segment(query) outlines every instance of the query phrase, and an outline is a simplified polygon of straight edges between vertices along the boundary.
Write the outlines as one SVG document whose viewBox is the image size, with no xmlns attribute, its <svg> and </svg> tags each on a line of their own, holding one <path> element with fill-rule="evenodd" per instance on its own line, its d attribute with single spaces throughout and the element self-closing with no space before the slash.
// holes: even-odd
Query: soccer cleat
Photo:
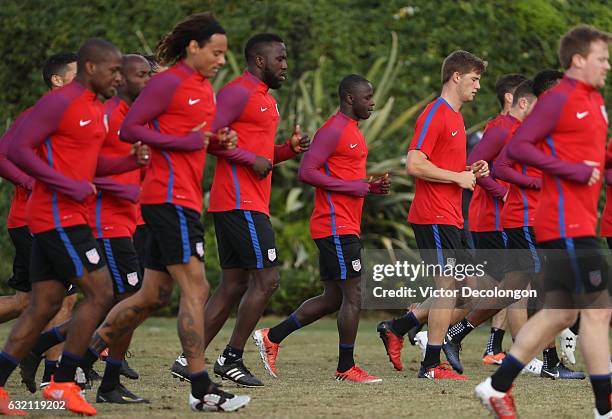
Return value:
<svg viewBox="0 0 612 419">
<path fill-rule="evenodd" d="M 81 393 L 81 389 L 75 382 L 63 382 L 57 383 L 52 380 L 49 384 L 43 391 L 43 395 L 47 400 L 62 401 L 65 403 L 65 408 L 74 413 L 92 416 L 97 414 L 96 409 L 87 402 Z"/>
<path fill-rule="evenodd" d="M 542 368 L 540 375 L 541 377 L 555 379 L 579 379 L 581 380 L 586 378 L 586 375 L 582 372 L 578 371 L 574 371 L 567 367 L 560 361 L 555 367 L 547 368 Z"/>
<path fill-rule="evenodd" d="M 191 393 L 189 397 L 189 402 L 190 408 L 194 411 L 215 411 L 232 412 L 246 406 L 250 401 L 250 396 L 244 395 L 235 395 L 222 391 L 215 384 L 213 387 L 202 399 L 197 399 Z"/>
<path fill-rule="evenodd" d="M 480 401 L 482 405 L 486 407 L 495 418 L 502 419 L 514 419 L 517 417 L 516 413 L 516 409 L 513 397 L 509 392 L 506 393 L 495 390 L 491 385 L 491 379 L 490 377 L 475 387 L 475 395 Z"/>
<path fill-rule="evenodd" d="M 355 365 L 348 370 L 343 372 L 336 371 L 335 378 L 338 381 L 350 381 L 360 383 L 375 383 L 382 382 L 382 377 L 373 376 L 369 374 L 356 365 Z"/>
<path fill-rule="evenodd" d="M 458 374 L 450 368 L 448 363 L 441 363 L 434 367 L 427 368 L 422 365 L 418 374 L 418 378 L 439 379 L 464 380 L 468 380 L 467 376 L 465 376 Z"/>
<path fill-rule="evenodd" d="M 96 397 L 96 403 L 131 404 L 150 403 L 149 400 L 145 399 L 134 394 L 121 384 L 120 383 L 117 387 L 110 391 L 106 392 L 102 392 L 100 388 L 98 389 Z"/>
<path fill-rule="evenodd" d="M 139 374 L 133 369 L 129 366 L 128 362 L 124 359 L 121 366 L 120 370 L 120 374 L 127 378 L 134 380 L 140 379 L 139 378 Z"/>
<path fill-rule="evenodd" d="M 419 324 L 419 325 L 412 328 L 407 332 L 407 336 L 409 341 L 412 346 L 415 346 L 416 342 L 416 335 L 421 332 L 422 328 L 424 327 L 424 323 Z"/>
<path fill-rule="evenodd" d="M 35 393 L 37 389 L 36 378 L 36 373 L 39 366 L 42 360 L 42 357 L 30 352 L 26 357 L 22 359 L 19 365 L 20 367 L 20 373 L 22 380 L 22 382 L 31 393 Z"/>
<path fill-rule="evenodd" d="M 542 361 L 536 358 L 534 358 L 525 366 L 521 372 L 522 373 L 529 373 L 535 375 L 540 376 L 543 365 Z"/>
<path fill-rule="evenodd" d="M 401 359 L 401 352 L 404 342 L 404 338 L 395 334 L 392 330 L 391 325 L 391 321 L 381 321 L 377 327 L 377 331 L 385 347 L 388 357 L 396 371 L 403 371 L 403 365 Z"/>
<path fill-rule="evenodd" d="M 190 378 L 187 365 L 187 360 L 182 353 L 174 362 L 171 368 L 171 374 L 177 378 L 181 381 L 185 381 L 190 382 Z"/>
<path fill-rule="evenodd" d="M 566 361 L 573 365 L 576 363 L 575 354 L 578 339 L 578 335 L 574 334 L 570 329 L 564 329 L 559 336 L 559 346 L 561 353 L 561 360 Z"/>
<path fill-rule="evenodd" d="M 84 370 L 80 367 L 77 367 L 75 374 L 74 382 L 83 390 L 88 390 L 92 388 L 94 379 L 100 379 L 99 375 L 92 368 L 88 370 Z"/>
<path fill-rule="evenodd" d="M 421 359 L 424 359 L 427 345 L 428 341 L 428 335 L 427 331 L 422 331 L 418 333 L 417 333 L 414 339 L 415 341 L 416 346 L 420 348 L 422 355 Z"/>
<path fill-rule="evenodd" d="M 3 387 L 0 387 L 0 415 L 11 416 L 26 416 L 27 412 L 26 411 L 14 408 L 12 405 L 10 397 Z"/>
<path fill-rule="evenodd" d="M 235 361 L 230 363 L 226 362 L 225 357 L 219 356 L 214 366 L 214 374 L 222 378 L 230 380 L 240 386 L 247 387 L 262 387 L 264 384 L 247 369 L 244 364 L 242 358 L 240 358 Z"/>
<path fill-rule="evenodd" d="M 445 343 L 442 345 L 442 349 L 444 352 L 449 363 L 455 371 L 456 370 L 459 374 L 463 374 L 463 367 L 461 363 L 459 354 L 461 350 L 461 344 L 454 343 L 447 334 Z"/>
<path fill-rule="evenodd" d="M 599 414 L 599 413 L 596 408 L 593 409 L 594 415 L 594 419 L 612 419 L 612 410 L 607 413 L 603 415 Z"/>
<path fill-rule="evenodd" d="M 505 352 L 500 352 L 496 354 L 486 354 L 484 355 L 482 360 L 482 364 L 487 365 L 501 365 L 502 362 L 506 355 Z"/>
<path fill-rule="evenodd" d="M 256 330 L 253 334 L 253 338 L 259 350 L 260 356 L 263 362 L 265 368 L 272 377 L 277 378 L 278 374 L 275 363 L 280 345 L 270 341 L 268 337 L 269 328 Z"/>
</svg>

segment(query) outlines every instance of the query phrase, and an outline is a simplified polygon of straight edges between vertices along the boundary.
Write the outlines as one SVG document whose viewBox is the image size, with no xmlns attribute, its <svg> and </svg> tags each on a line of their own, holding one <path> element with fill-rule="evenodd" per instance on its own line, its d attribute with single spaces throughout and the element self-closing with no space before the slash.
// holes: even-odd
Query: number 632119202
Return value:
<svg viewBox="0 0 612 419">
<path fill-rule="evenodd" d="M 20 401 L 10 401 L 8 405 L 9 409 L 28 410 L 65 410 L 65 401 L 45 400 L 40 400 Z"/>
</svg>

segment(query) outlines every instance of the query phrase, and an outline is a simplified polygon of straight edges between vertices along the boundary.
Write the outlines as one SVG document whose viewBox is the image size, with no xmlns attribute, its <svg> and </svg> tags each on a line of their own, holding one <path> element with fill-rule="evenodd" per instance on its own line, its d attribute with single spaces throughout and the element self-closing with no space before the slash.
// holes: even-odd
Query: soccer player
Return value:
<svg viewBox="0 0 612 419">
<path fill-rule="evenodd" d="M 201 217 L 203 195 L 202 182 L 207 147 L 231 147 L 235 145 L 235 134 L 226 129 L 214 133 L 201 131 L 204 126 L 211 127 L 215 113 L 214 93 L 209 80 L 224 65 L 227 40 L 224 29 L 210 13 L 197 13 L 180 22 L 163 38 L 158 47 L 158 56 L 163 63 L 172 65 L 169 69 L 152 77 L 129 110 L 121 127 L 121 138 L 132 143 L 140 141 L 152 147 L 152 158 L 142 187 L 141 200 L 142 213 L 149 229 L 149 236 L 143 285 L 139 292 L 115 305 L 94 336 L 90 345 L 94 351 L 99 352 L 117 339 L 130 333 L 154 311 L 168 303 L 175 283 L 179 285 L 181 293 L 178 317 L 178 334 L 189 365 L 191 388 L 188 404 L 193 411 L 234 411 L 248 404 L 250 397 L 233 395 L 222 391 L 210 380 L 205 365 L 204 352 L 204 308 L 209 288 L 202 261 L 204 256 L 203 227 Z"/>
<path fill-rule="evenodd" d="M 460 110 L 464 103 L 472 101 L 480 87 L 480 78 L 486 67 L 486 62 L 466 51 L 454 51 L 444 61 L 442 67 L 442 95 L 428 105 L 418 119 L 407 159 L 407 172 L 416 178 L 415 195 L 407 219 L 412 226 L 421 255 L 425 263 L 443 267 L 454 261 L 461 264 L 470 263 L 466 242 L 463 236 L 463 219 L 461 211 L 462 189 L 474 189 L 476 177 L 488 176 L 488 164 L 481 160 L 466 168 L 466 137 L 464 123 Z M 452 297 L 434 298 L 428 315 L 429 337 L 424 359 L 418 374 L 419 378 L 464 380 L 460 364 L 452 366 L 458 369 L 459 375 L 440 362 L 440 355 L 455 303 Z M 410 311 L 404 316 L 398 319 L 381 322 L 377 328 L 390 360 L 397 370 L 403 369 L 400 357 L 403 335 L 419 323 Z M 454 289 L 454 277 L 435 277 L 436 288 Z"/>
<path fill-rule="evenodd" d="M 210 198 L 209 211 L 213 217 L 222 272 L 221 282 L 206 305 L 205 318 L 207 332 L 204 348 L 216 336 L 234 307 L 240 302 L 235 325 L 230 341 L 215 363 L 214 370 L 215 374 L 243 386 L 256 387 L 264 384 L 245 367 L 242 357 L 245 345 L 279 282 L 278 258 L 274 234 L 269 216 L 272 166 L 289 159 L 309 148 L 309 138 L 300 134 L 298 125 L 291 137 L 283 144 L 275 145 L 276 132 L 280 117 L 276 101 L 268 89 L 279 89 L 286 79 L 287 55 L 283 40 L 275 34 L 263 33 L 250 37 L 245 47 L 246 71 L 221 89 L 217 98 L 218 109 L 213 128 L 229 127 L 238 134 L 238 149 L 227 152 L 214 152 L 218 157 Z M 172 368 L 174 376 L 180 376 L 180 368 L 184 362 L 179 356 Z"/>
<path fill-rule="evenodd" d="M 360 76 L 352 74 L 344 77 L 339 86 L 340 110 L 330 117 L 316 133 L 312 145 L 300 164 L 299 179 L 316 187 L 314 208 L 310 223 L 311 235 L 319 250 L 320 274 L 324 289 L 323 293 L 306 301 L 286 319 L 272 328 L 256 330 L 253 335 L 265 368 L 271 376 L 277 377 L 276 360 L 281 341 L 293 332 L 329 314 L 338 312 L 339 357 L 335 380 L 365 383 L 381 382 L 382 378 L 372 376 L 355 364 L 353 354 L 361 306 L 361 254 L 360 229 L 363 200 L 367 193 L 384 194 L 389 193 L 390 179 L 386 176 L 366 181 L 367 142 L 359 129 L 359 121 L 369 119 L 374 107 L 373 88 L 369 81 Z"/>
<path fill-rule="evenodd" d="M 13 328 L 0 355 L 0 387 L 4 387 L 7 379 L 18 363 L 28 352 L 43 328 L 60 308 L 69 284 L 79 286 L 85 298 L 74 312 L 59 366 L 52 381 L 43 391 L 45 398 L 63 401 L 67 409 L 76 413 L 95 414 L 96 410 L 80 395 L 80 388 L 73 382 L 77 365 L 93 332 L 112 304 L 112 287 L 105 261 L 87 223 L 87 199 L 96 192 L 92 182 L 95 174 L 102 175 L 114 173 L 103 168 L 105 160 L 97 157 L 106 133 L 103 117 L 103 105 L 96 96 L 112 97 L 120 79 L 121 56 L 115 45 L 100 39 L 89 39 L 80 47 L 78 54 L 77 74 L 73 82 L 44 96 L 39 100 L 16 133 L 9 150 L 9 158 L 26 173 L 37 179 L 27 206 L 27 223 L 33 236 L 30 270 L 32 293 L 30 303 Z M 7 405 L 8 395 L 3 389 L 0 393 L 0 407 L 5 414 L 15 412 Z"/>
<path fill-rule="evenodd" d="M 490 176 L 478 179 L 469 205 L 468 226 L 474 240 L 477 264 L 489 258 L 487 265 L 487 273 L 494 279 L 500 282 L 503 277 L 500 264 L 494 262 L 502 259 L 506 241 L 506 237 L 501 227 L 501 213 L 508 190 L 507 185 Z M 507 115 L 511 113 L 515 90 L 520 83 L 527 79 L 524 75 L 517 74 L 505 74 L 498 79 L 495 85 L 496 94 L 502 108 L 501 112 L 486 124 L 482 138 L 474 148 L 468 157 L 468 164 L 480 160 L 486 160 L 491 168 L 505 141 L 510 138 L 507 134 L 507 126 L 509 122 Z M 505 310 L 495 315 L 492 319 L 492 326 L 488 342 L 483 355 L 483 364 L 498 363 L 503 356 L 502 344 L 507 314 Z"/>
<path fill-rule="evenodd" d="M 531 318 L 520 331 L 510 351 L 497 371 L 476 387 L 475 394 L 496 417 L 513 418 L 517 416 L 513 397 L 509 392 L 514 380 L 527 362 L 562 330 L 572 325 L 580 311 L 581 346 L 595 397 L 594 417 L 610 417 L 612 413 L 610 404 L 611 388 L 609 363 L 610 357 L 608 335 L 610 318 L 607 267 L 596 237 L 597 205 L 601 187 L 601 175 L 605 162 L 605 145 L 608 122 L 603 99 L 596 89 L 603 87 L 609 69 L 609 45 L 612 40 L 612 35 L 587 26 L 580 26 L 569 31 L 560 39 L 559 60 L 566 72 L 562 81 L 540 98 L 532 113 L 516 132 L 508 146 L 509 157 L 517 161 L 540 169 L 543 173 L 543 183 L 534 222 L 536 238 L 541 248 L 548 250 L 544 281 L 545 291 L 545 307 Z"/>
<path fill-rule="evenodd" d="M 29 268 L 32 237 L 27 225 L 26 216 L 26 206 L 34 183 L 34 179 L 15 166 L 7 157 L 8 150 L 12 137 L 31 109 L 27 108 L 15 121 L 11 127 L 0 140 L 0 175 L 14 184 L 15 188 L 7 221 L 8 232 L 15 249 L 15 257 L 13 263 L 13 276 L 8 282 L 9 286 L 17 291 L 13 296 L 0 297 L 0 324 L 19 316 L 29 303 L 31 287 L 29 279 Z M 55 90 L 71 82 L 76 75 L 77 57 L 75 53 L 60 53 L 50 57 L 45 61 L 42 71 L 43 79 L 50 90 Z M 68 291 L 60 310 L 47 326 L 51 328 L 62 323 L 70 318 L 76 299 L 76 287 L 71 287 Z M 45 367 L 41 387 L 48 383 L 55 372 L 62 349 L 62 344 L 49 348 L 45 354 Z M 36 382 L 24 382 L 31 392 L 36 392 Z"/>
</svg>

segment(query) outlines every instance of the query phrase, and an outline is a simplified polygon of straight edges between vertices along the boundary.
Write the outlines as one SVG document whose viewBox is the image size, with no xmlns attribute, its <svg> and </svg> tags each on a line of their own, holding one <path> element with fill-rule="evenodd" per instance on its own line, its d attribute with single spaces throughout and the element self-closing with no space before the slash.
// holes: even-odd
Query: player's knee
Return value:
<svg viewBox="0 0 612 419">
<path fill-rule="evenodd" d="M 20 312 L 24 311 L 28 306 L 30 302 L 30 293 L 23 293 L 19 292 L 15 296 L 17 304 L 17 310 Z"/>
<path fill-rule="evenodd" d="M 586 324 L 606 324 L 606 325 L 610 323 L 611 315 L 612 311 L 608 309 L 588 309 L 581 312 L 581 323 Z"/>
<path fill-rule="evenodd" d="M 564 328 L 568 328 L 572 326 L 576 322 L 578 311 L 576 310 L 556 310 L 552 317 L 556 322 L 559 327 Z"/>
<path fill-rule="evenodd" d="M 262 282 L 261 285 L 262 291 L 268 295 L 272 295 L 280 285 L 280 274 L 276 271 L 267 276 Z"/>
</svg>

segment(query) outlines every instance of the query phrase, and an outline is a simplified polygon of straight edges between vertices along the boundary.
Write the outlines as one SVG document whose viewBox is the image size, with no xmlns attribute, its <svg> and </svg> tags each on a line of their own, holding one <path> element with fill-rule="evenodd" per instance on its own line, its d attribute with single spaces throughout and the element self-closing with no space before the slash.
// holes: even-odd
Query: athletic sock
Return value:
<svg viewBox="0 0 612 419">
<path fill-rule="evenodd" d="M 91 347 L 89 347 L 86 352 L 85 354 L 82 358 L 82 360 L 79 365 L 84 371 L 88 371 L 92 368 L 94 363 L 99 360 L 99 353 L 96 351 Z"/>
<path fill-rule="evenodd" d="M 344 344 L 340 343 L 339 346 L 339 358 L 337 371 L 342 373 L 347 371 L 355 365 L 354 358 L 354 345 L 348 344 Z"/>
<path fill-rule="evenodd" d="M 195 373 L 190 374 L 191 388 L 191 392 L 193 396 L 198 399 L 202 399 L 209 390 L 212 383 L 206 370 Z"/>
<path fill-rule="evenodd" d="M 504 329 L 491 328 L 489 339 L 485 351 L 485 355 L 494 355 L 503 352 L 502 347 L 503 338 L 505 333 Z"/>
<path fill-rule="evenodd" d="M 579 335 L 580 317 L 579 315 L 575 323 L 569 328 L 575 335 Z"/>
<path fill-rule="evenodd" d="M 424 360 L 422 361 L 421 365 L 426 368 L 432 368 L 440 364 L 440 352 L 443 345 L 433 345 L 427 344 L 425 354 Z"/>
<path fill-rule="evenodd" d="M 47 383 L 51 381 L 51 377 L 55 375 L 57 369 L 58 361 L 56 360 L 52 360 L 46 359 L 45 362 L 45 366 L 43 375 L 42 382 L 47 382 Z"/>
<path fill-rule="evenodd" d="M 552 348 L 548 348 L 543 351 L 543 364 L 542 368 L 545 369 L 552 368 L 556 366 L 560 361 L 555 347 Z"/>
<path fill-rule="evenodd" d="M 37 340 L 31 351 L 31 352 L 40 357 L 49 349 L 56 345 L 65 341 L 66 336 L 61 334 L 58 328 L 54 327 L 40 335 Z"/>
<path fill-rule="evenodd" d="M 18 360 L 5 352 L 0 352 L 0 387 L 4 387 L 9 377 L 19 364 L 19 360 Z"/>
<path fill-rule="evenodd" d="M 238 349 L 234 348 L 229 345 L 227 345 L 222 355 L 225 359 L 226 361 L 224 362 L 232 363 L 242 358 L 244 350 L 242 349 Z"/>
<path fill-rule="evenodd" d="M 83 358 L 79 356 L 66 351 L 62 353 L 61 359 L 54 378 L 54 382 L 74 382 L 76 370 L 79 364 Z"/>
<path fill-rule="evenodd" d="M 494 389 L 501 392 L 507 392 L 511 387 L 513 382 L 523 369 L 524 365 L 511 354 L 507 354 L 500 366 L 491 377 L 491 384 Z"/>
<path fill-rule="evenodd" d="M 104 374 L 99 389 L 102 392 L 108 392 L 114 389 L 119 386 L 120 380 L 120 373 L 122 362 L 122 360 L 118 360 L 112 359 L 110 356 L 106 358 L 106 364 Z"/>
<path fill-rule="evenodd" d="M 610 395 L 612 388 L 610 378 L 611 378 L 610 374 L 605 374 L 601 375 L 593 375 L 589 376 L 593 390 L 595 398 L 595 406 L 597 410 L 600 415 L 604 415 L 611 411 Z"/>
<path fill-rule="evenodd" d="M 453 342 L 453 343 L 460 344 L 464 337 L 468 335 L 471 331 L 475 329 L 475 327 L 469 323 L 469 321 L 465 318 L 457 323 L 451 326 L 448 330 L 448 334 Z"/>
<path fill-rule="evenodd" d="M 271 328 L 268 333 L 268 339 L 272 342 L 278 344 L 290 334 L 302 327 L 302 325 L 297 318 L 296 314 L 293 313 L 283 321 L 277 325 Z"/>
<path fill-rule="evenodd" d="M 420 322 L 416 318 L 413 312 L 409 312 L 399 318 L 392 320 L 391 327 L 392 331 L 399 336 L 403 336 L 411 329 L 420 325 Z"/>
</svg>

